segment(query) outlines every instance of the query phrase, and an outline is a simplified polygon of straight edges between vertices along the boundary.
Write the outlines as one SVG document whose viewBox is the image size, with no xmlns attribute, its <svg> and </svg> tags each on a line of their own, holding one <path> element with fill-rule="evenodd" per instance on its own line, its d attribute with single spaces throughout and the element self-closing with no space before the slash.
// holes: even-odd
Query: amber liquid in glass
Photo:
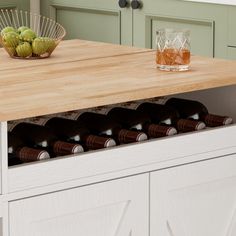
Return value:
<svg viewBox="0 0 236 236">
<path fill-rule="evenodd" d="M 164 51 L 157 50 L 156 58 L 156 62 L 158 65 L 159 66 L 186 66 L 190 64 L 190 50 L 186 49 L 182 49 L 178 50 L 173 48 L 169 48 L 167 49 L 162 50 Z"/>
</svg>

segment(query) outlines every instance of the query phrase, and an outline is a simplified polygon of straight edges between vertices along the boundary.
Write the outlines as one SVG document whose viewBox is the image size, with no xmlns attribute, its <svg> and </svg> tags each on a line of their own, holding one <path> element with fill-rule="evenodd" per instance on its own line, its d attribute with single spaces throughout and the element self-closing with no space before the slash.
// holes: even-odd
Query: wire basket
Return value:
<svg viewBox="0 0 236 236">
<path fill-rule="evenodd" d="M 60 42 L 65 36 L 66 32 L 62 25 L 51 19 L 40 15 L 25 11 L 20 10 L 16 10 L 0 9 L 0 44 L 4 47 L 7 52 L 12 58 L 23 59 L 35 59 L 48 58 L 52 53 Z"/>
</svg>

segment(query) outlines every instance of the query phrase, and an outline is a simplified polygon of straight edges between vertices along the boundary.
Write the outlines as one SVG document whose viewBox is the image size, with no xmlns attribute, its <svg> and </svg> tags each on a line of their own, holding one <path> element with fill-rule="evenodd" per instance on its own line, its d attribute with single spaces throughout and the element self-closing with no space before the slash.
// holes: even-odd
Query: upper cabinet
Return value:
<svg viewBox="0 0 236 236">
<path fill-rule="evenodd" d="M 150 47 L 155 48 L 156 30 L 162 28 L 171 28 L 190 29 L 191 33 L 191 50 L 193 54 L 222 57 L 226 57 L 227 28 L 224 26 L 228 25 L 226 21 L 227 17 L 227 7 L 208 4 L 203 4 L 188 2 L 177 0 L 145 0 L 143 3 L 142 9 L 134 10 L 134 45 Z"/>
<path fill-rule="evenodd" d="M 30 8 L 30 0 L 0 0 L 0 8 L 6 8 L 13 9 L 17 8 L 23 10 L 27 10 L 27 12 Z"/>
<path fill-rule="evenodd" d="M 76 38 L 120 44 L 132 45 L 132 12 L 129 8 L 125 6 L 126 1 L 121 1 L 120 6 L 118 1 L 114 0 L 95 0 L 91 1 L 85 0 L 68 0 L 70 1 L 58 0 L 51 1 L 41 0 L 41 11 L 43 15 L 47 15 L 54 18 L 66 28 L 67 32 L 66 39 L 72 38 Z"/>
<path fill-rule="evenodd" d="M 64 25 L 67 31 L 67 38 L 77 38 L 136 46 L 140 47 L 155 48 L 156 30 L 162 28 L 170 27 L 171 28 L 187 28 L 191 30 L 191 50 L 193 54 L 215 57 L 236 59 L 236 35 L 235 31 L 236 21 L 236 7 L 216 4 L 176 0 L 94 0 L 41 0 L 41 11 L 43 15 L 47 15 L 57 19 L 57 21 Z"/>
</svg>

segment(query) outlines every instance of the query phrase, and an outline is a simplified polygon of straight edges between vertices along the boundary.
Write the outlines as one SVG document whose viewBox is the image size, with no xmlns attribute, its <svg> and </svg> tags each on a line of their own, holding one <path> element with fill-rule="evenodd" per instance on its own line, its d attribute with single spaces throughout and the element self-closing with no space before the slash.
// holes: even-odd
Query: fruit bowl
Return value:
<svg viewBox="0 0 236 236">
<path fill-rule="evenodd" d="M 44 16 L 39 15 L 29 12 L 17 10 L 0 9 L 0 43 L 12 58 L 23 59 L 37 59 L 48 58 L 52 53 L 60 42 L 65 36 L 66 32 L 62 25 L 51 19 Z"/>
</svg>

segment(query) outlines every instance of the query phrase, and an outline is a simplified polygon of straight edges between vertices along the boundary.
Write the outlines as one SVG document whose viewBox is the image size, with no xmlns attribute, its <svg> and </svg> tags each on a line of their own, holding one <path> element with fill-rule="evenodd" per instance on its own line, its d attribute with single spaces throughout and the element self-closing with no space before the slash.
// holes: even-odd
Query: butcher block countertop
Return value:
<svg viewBox="0 0 236 236">
<path fill-rule="evenodd" d="M 170 95 L 187 92 L 232 85 L 236 85 L 236 61 L 231 61 L 192 56 L 191 70 L 186 72 L 164 72 L 157 70 L 155 62 L 155 51 L 151 50 L 134 48 L 102 43 L 98 43 L 78 40 L 63 41 L 56 50 L 51 58 L 38 60 L 19 60 L 9 58 L 3 49 L 0 50 L 0 121 L 5 121 L 48 114 L 117 103 L 160 96 Z"/>
</svg>

